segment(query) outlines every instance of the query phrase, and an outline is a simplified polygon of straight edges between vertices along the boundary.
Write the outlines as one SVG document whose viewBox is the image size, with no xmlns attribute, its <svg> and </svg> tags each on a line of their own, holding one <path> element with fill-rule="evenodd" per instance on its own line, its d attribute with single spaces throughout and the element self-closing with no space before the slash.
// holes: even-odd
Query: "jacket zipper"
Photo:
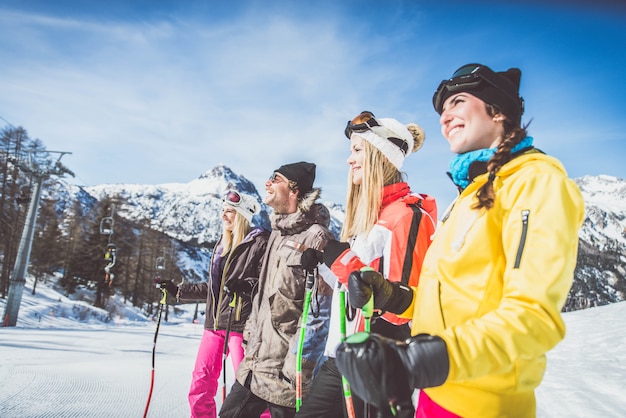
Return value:
<svg viewBox="0 0 626 418">
<path fill-rule="evenodd" d="M 516 269 L 520 267 L 521 259 L 523 253 L 527 235 L 528 227 L 528 220 L 530 212 L 529 210 L 524 210 L 521 212 L 522 228 L 521 235 L 516 257 L 514 267 L 512 268 Z"/>
<path fill-rule="evenodd" d="M 212 282 L 213 278 L 211 272 L 211 267 L 209 267 L 209 278 L 207 284 L 207 291 L 209 295 L 209 303 L 207 303 L 206 316 L 210 315 L 213 316 L 213 330 L 216 331 L 215 321 L 216 319 L 213 313 L 213 305 L 215 302 L 216 297 L 213 291 Z M 212 266 L 214 260 L 215 252 L 213 251 L 210 261 L 209 266 Z"/>
<path fill-rule="evenodd" d="M 227 271 L 229 266 L 234 249 L 231 249 L 224 264 L 224 268 L 221 275 L 219 295 L 216 305 L 215 309 L 216 313 L 214 321 L 214 330 L 218 330 L 218 325 L 220 313 L 220 308 L 224 295 L 224 287 L 226 276 Z"/>
</svg>

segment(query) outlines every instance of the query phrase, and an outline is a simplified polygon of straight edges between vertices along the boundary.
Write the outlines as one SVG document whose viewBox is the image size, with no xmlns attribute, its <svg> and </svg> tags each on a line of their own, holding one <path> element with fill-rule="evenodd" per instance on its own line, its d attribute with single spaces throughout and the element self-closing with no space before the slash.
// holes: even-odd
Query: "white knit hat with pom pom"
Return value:
<svg viewBox="0 0 626 418">
<path fill-rule="evenodd" d="M 395 119 L 389 118 L 375 118 L 380 126 L 371 128 L 363 132 L 353 132 L 352 135 L 356 135 L 366 140 L 375 147 L 400 171 L 404 160 L 410 152 L 415 152 L 420 149 L 423 144 L 425 137 L 423 129 L 415 123 L 403 124 Z"/>
</svg>

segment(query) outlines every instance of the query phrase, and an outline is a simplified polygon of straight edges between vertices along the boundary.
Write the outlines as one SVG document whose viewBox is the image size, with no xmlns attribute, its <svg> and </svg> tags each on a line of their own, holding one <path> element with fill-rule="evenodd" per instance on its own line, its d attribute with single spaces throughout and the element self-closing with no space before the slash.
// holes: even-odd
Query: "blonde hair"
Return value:
<svg viewBox="0 0 626 418">
<path fill-rule="evenodd" d="M 363 176 L 362 184 L 358 185 L 352 183 L 352 170 L 348 176 L 348 189 L 346 201 L 346 214 L 339 239 L 344 241 L 360 233 L 369 232 L 377 221 L 382 201 L 384 186 L 403 181 L 403 176 L 378 149 L 366 141 L 363 141 L 364 150 L 366 155 L 362 166 Z"/>
<path fill-rule="evenodd" d="M 247 219 L 237 211 L 234 211 L 235 215 L 232 231 L 224 230 L 222 234 L 221 244 L 222 246 L 222 257 L 228 254 L 241 243 L 251 230 L 251 226 Z M 225 205 L 225 206 L 229 208 L 231 206 Z"/>
<path fill-rule="evenodd" d="M 365 156 L 362 167 L 362 183 L 358 185 L 353 184 L 353 177 L 352 170 L 349 170 L 345 218 L 340 235 L 340 240 L 345 241 L 360 233 L 368 233 L 377 222 L 383 198 L 383 187 L 404 181 L 403 175 L 382 152 L 368 141 L 363 141 L 363 149 Z M 417 124 L 411 123 L 406 125 L 414 140 L 413 147 L 409 152 L 415 152 L 422 147 L 425 137 L 423 129 Z M 363 111 L 350 122 L 354 125 L 364 123 L 375 116 L 370 111 Z"/>
</svg>

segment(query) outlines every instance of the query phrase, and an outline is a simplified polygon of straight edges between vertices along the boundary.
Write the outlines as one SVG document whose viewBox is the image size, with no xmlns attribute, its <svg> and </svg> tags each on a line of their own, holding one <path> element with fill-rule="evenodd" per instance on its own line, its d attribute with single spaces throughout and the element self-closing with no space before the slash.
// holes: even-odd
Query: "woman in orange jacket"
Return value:
<svg viewBox="0 0 626 418">
<path fill-rule="evenodd" d="M 342 389 L 342 379 L 335 365 L 335 349 L 342 337 L 341 316 L 344 311 L 340 305 L 340 292 L 344 291 L 350 272 L 366 266 L 378 271 L 385 279 L 400 285 L 408 291 L 409 286 L 417 286 L 423 258 L 430 243 L 437 217 L 435 200 L 429 196 L 412 193 L 400 170 L 406 156 L 420 148 L 424 139 L 424 131 L 416 124 L 405 125 L 392 118 L 375 118 L 371 112 L 363 112 L 347 124 L 345 135 L 350 141 L 350 150 L 346 215 L 340 238 L 344 242 L 330 241 L 324 248 L 323 254 L 311 250 L 303 255 L 302 264 L 315 266 L 318 261 L 324 261 L 319 273 L 335 288 L 330 321 L 330 329 L 325 353 L 329 358 L 322 366 L 296 417 L 343 417 L 345 404 Z M 409 319 L 399 317 L 393 313 L 381 311 L 379 317 L 374 318 L 371 327 L 372 331 L 400 340 L 410 336 Z M 361 312 L 348 305 L 345 310 L 348 314 L 346 329 L 348 335 L 364 328 Z M 363 402 L 354 398 L 354 408 L 358 416 L 362 416 Z"/>
</svg>

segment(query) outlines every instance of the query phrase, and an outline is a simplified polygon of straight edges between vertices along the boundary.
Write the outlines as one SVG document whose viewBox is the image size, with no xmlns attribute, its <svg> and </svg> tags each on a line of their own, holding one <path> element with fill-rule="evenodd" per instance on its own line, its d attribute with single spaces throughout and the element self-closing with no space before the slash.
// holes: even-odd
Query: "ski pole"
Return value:
<svg viewBox="0 0 626 418">
<path fill-rule="evenodd" d="M 364 318 L 364 331 L 367 335 L 371 333 L 371 319 L 373 315 L 373 304 L 374 300 L 373 293 L 368 302 L 361 308 L 362 314 Z M 367 402 L 364 406 L 364 413 L 365 418 L 370 418 L 370 406 Z M 379 416 L 383 416 L 380 413 Z"/>
<path fill-rule="evenodd" d="M 373 291 L 372 294 L 368 302 L 361 308 L 362 314 L 365 320 L 364 327 L 364 331 L 369 334 L 371 331 L 371 319 L 373 315 L 374 303 Z M 367 266 L 360 269 L 360 271 L 374 271 L 374 269 Z"/>
<path fill-rule="evenodd" d="M 370 335 L 371 331 L 371 319 L 373 315 L 374 300 L 373 291 L 371 297 L 366 304 L 361 308 L 362 315 L 364 319 L 364 332 Z M 365 404 L 364 409 L 366 418 L 369 418 L 370 414 L 370 409 L 369 404 Z M 360 271 L 373 271 L 374 269 L 368 266 L 364 266 Z"/>
<path fill-rule="evenodd" d="M 157 325 L 154 336 L 152 355 L 152 361 L 151 382 L 147 401 L 143 417 L 146 418 L 148 413 L 149 406 L 150 404 L 153 391 L 154 384 L 155 368 L 155 362 L 156 344 L 163 310 L 163 306 L 166 304 L 167 296 L 167 290 L 162 286 L 161 290 L 163 294 L 162 298 L 160 302 Z"/>
<path fill-rule="evenodd" d="M 340 324 L 341 340 L 343 343 L 346 339 L 346 313 L 345 294 L 346 290 L 344 286 L 340 284 L 339 294 L 340 314 Z M 356 416 L 355 412 L 352 398 L 350 385 L 346 378 L 342 374 L 342 384 L 343 392 L 347 410 L 348 418 L 355 418 Z"/>
<path fill-rule="evenodd" d="M 374 303 L 374 296 L 373 291 L 371 297 L 366 304 L 361 308 L 362 314 L 365 320 L 364 329 L 364 333 L 371 334 L 371 318 L 373 317 Z M 370 416 L 369 403 L 365 407 L 365 417 L 367 418 Z M 360 272 L 361 271 L 374 271 L 374 269 L 368 266 L 361 268 Z M 390 405 L 390 410 L 393 416 L 397 415 L 395 408 Z M 378 417 L 382 416 L 382 414 L 379 410 Z"/>
<path fill-rule="evenodd" d="M 304 342 L 306 330 L 306 326 L 311 299 L 312 290 L 315 282 L 316 268 L 311 271 L 306 271 L 305 294 L 301 325 L 298 343 L 296 361 L 296 412 L 298 411 L 302 403 L 302 359 Z"/>
<path fill-rule="evenodd" d="M 229 305 L 230 311 L 229 309 L 229 314 L 223 349 L 223 367 L 222 371 L 223 377 L 222 398 L 222 402 L 224 402 L 226 395 L 226 361 L 228 353 L 228 344 L 229 336 L 231 328 L 233 311 L 236 303 L 237 297 L 237 293 L 233 293 L 233 298 Z"/>
</svg>

